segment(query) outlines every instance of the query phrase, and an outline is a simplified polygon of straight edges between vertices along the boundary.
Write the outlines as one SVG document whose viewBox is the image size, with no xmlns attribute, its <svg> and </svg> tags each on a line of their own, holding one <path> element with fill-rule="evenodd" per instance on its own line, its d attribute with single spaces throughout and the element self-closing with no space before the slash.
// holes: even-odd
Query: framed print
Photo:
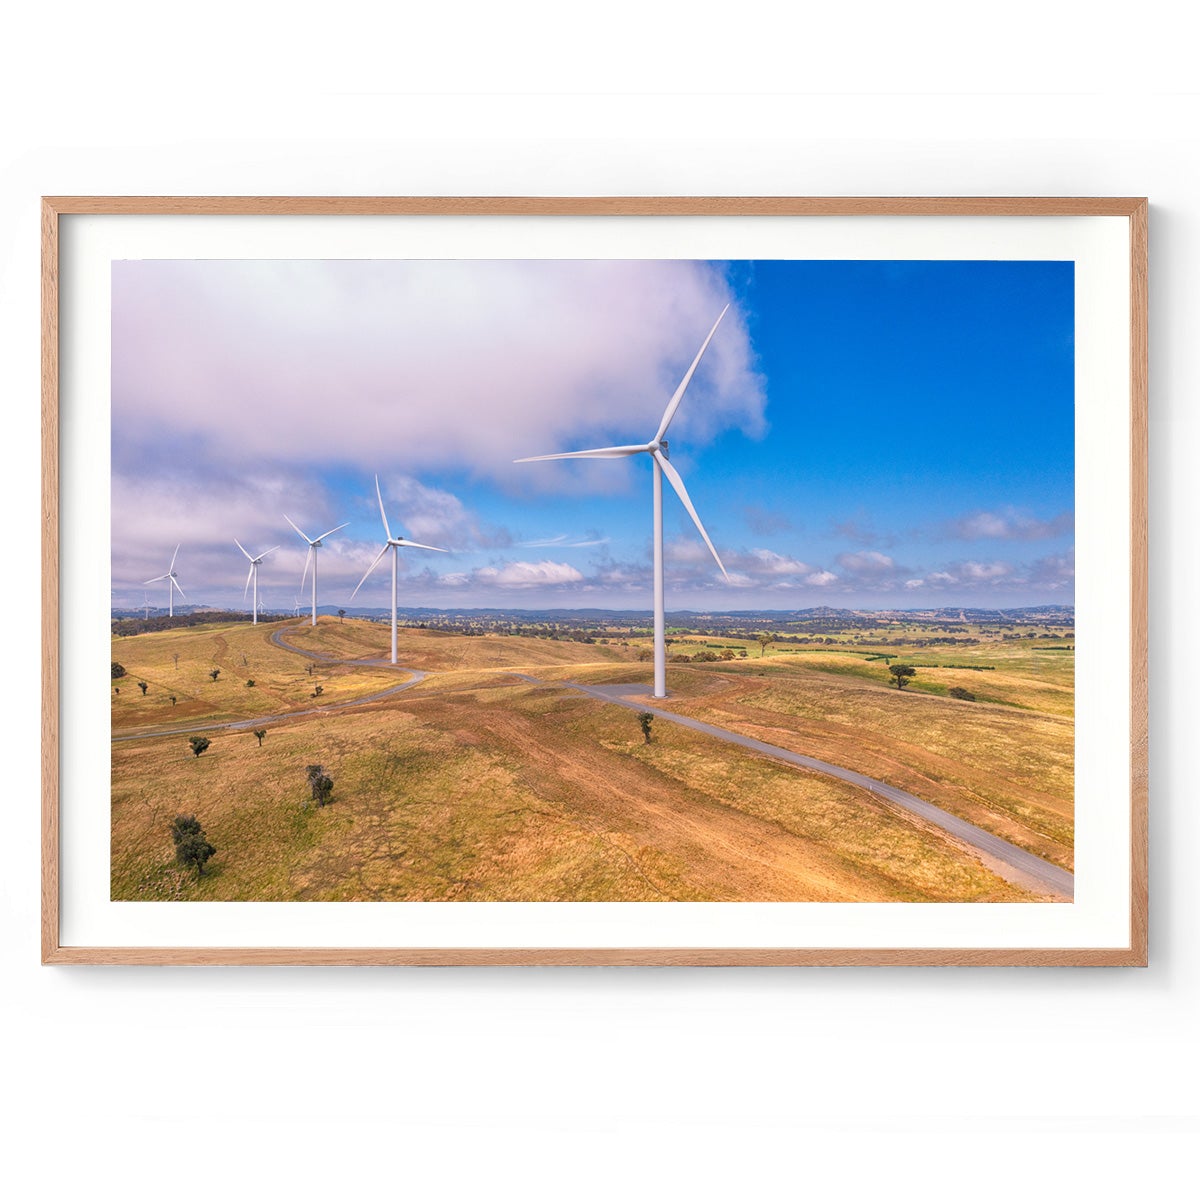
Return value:
<svg viewBox="0 0 1200 1200">
<path fill-rule="evenodd" d="M 1145 965 L 1147 958 L 1147 201 L 1121 198 L 557 198 L 67 197 L 43 201 L 43 961 L 49 963 L 889 965 Z"/>
</svg>

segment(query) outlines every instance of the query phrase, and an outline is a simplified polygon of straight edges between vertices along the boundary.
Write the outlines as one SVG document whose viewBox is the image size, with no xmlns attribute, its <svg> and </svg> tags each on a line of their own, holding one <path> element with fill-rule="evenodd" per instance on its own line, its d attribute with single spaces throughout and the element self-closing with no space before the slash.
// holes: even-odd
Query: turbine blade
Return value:
<svg viewBox="0 0 1200 1200">
<path fill-rule="evenodd" d="M 237 539 L 235 537 L 234 541 L 245 557 L 252 562 L 253 558 Z"/>
<path fill-rule="evenodd" d="M 148 586 L 150 583 L 159 582 L 168 578 L 168 575 L 163 575 L 144 582 L 143 586 Z"/>
<path fill-rule="evenodd" d="M 178 583 L 174 576 L 170 576 L 172 586 L 179 592 L 180 596 L 186 600 L 186 596 L 181 587 Z"/>
<path fill-rule="evenodd" d="M 243 598 L 245 601 L 254 571 L 254 565 L 252 560 L 251 566 L 248 572 L 246 583 L 244 587 Z"/>
<path fill-rule="evenodd" d="M 622 458 L 650 450 L 650 444 L 630 445 L 551 454 L 521 458 L 513 461 L 518 463 L 578 458 Z"/>
<path fill-rule="evenodd" d="M 425 545 L 402 538 L 391 539 L 392 543 L 407 548 L 419 548 L 428 550 L 448 553 L 449 551 L 442 548 Z"/>
<path fill-rule="evenodd" d="M 180 547 L 178 544 L 174 553 L 168 570 L 168 574 L 173 571 L 176 560 Z"/>
<path fill-rule="evenodd" d="M 311 560 L 315 552 L 311 544 L 310 545 L 306 557 L 300 586 L 300 590 L 303 591 L 306 580 L 307 574 Z"/>
<path fill-rule="evenodd" d="M 380 511 L 385 530 L 385 536 L 390 543 L 392 538 L 381 495 L 378 477 L 376 474 L 375 482 Z"/>
<path fill-rule="evenodd" d="M 291 527 L 307 542 L 311 545 L 313 540 L 298 527 L 286 514 L 283 514 Z"/>
<path fill-rule="evenodd" d="M 346 522 L 320 535 L 315 541 L 319 542 L 333 533 L 345 528 L 350 522 Z"/>
<path fill-rule="evenodd" d="M 350 600 L 354 599 L 362 585 L 384 556 L 390 547 L 390 543 L 386 543 L 371 564 L 351 595 Z"/>
<path fill-rule="evenodd" d="M 703 355 L 729 307 L 728 303 L 717 319 L 683 379 L 666 407 L 660 426 L 654 440 L 661 441 L 665 434 L 677 410 L 684 393 L 692 378 Z"/>
<path fill-rule="evenodd" d="M 672 486 L 687 510 L 727 581 L 728 575 L 718 554 L 702 524 L 686 490 L 681 477 L 665 456 L 656 451 L 654 456 L 663 470 Z"/>
<path fill-rule="evenodd" d="M 281 548 L 277 545 L 263 552 L 263 554 L 259 556 L 260 560 L 266 557 L 266 555 L 271 553 Z"/>
</svg>

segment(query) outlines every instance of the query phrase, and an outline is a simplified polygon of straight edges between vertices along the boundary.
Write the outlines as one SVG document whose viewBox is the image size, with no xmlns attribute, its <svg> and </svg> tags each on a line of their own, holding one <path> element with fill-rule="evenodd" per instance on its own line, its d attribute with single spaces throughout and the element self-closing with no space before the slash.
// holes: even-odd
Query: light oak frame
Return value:
<svg viewBox="0 0 1200 1200">
<path fill-rule="evenodd" d="M 89 197 L 44 197 L 42 204 L 42 882 L 41 955 L 46 964 L 269 965 L 668 965 L 701 966 L 900 965 L 1145 966 L 1148 960 L 1148 206 L 1146 198 L 721 197 Z M 1131 604 L 1130 879 L 1128 946 L 1112 948 L 853 948 L 446 948 L 294 948 L 63 946 L 60 941 L 59 710 L 59 218 L 71 214 L 156 215 L 602 215 L 625 216 L 1116 216 L 1128 218 L 1130 255 Z"/>
</svg>

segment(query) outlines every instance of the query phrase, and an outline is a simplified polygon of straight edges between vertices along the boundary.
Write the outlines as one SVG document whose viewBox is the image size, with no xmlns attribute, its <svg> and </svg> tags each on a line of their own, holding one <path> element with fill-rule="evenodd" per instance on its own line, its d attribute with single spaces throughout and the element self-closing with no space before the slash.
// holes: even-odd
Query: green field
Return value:
<svg viewBox="0 0 1200 1200">
<path fill-rule="evenodd" d="M 304 711 L 367 697 L 411 678 L 410 672 L 349 660 L 387 658 L 390 630 L 379 623 L 323 617 L 316 628 L 300 623 L 194 627 L 113 640 L 113 657 L 128 670 L 112 700 L 114 736 L 295 713 L 268 724 L 262 744 L 248 731 L 209 730 L 210 749 L 196 758 L 183 731 L 112 745 L 112 895 L 119 900 L 708 900 L 1015 901 L 1037 899 L 1001 879 L 969 849 L 862 790 L 826 776 L 790 767 L 661 720 L 647 745 L 632 712 L 561 688 L 523 683 L 514 670 L 548 681 L 647 681 L 643 639 L 625 646 L 401 628 L 399 661 L 428 675 L 403 693 L 338 711 Z M 745 660 L 671 664 L 664 707 L 892 782 L 1070 869 L 1073 838 L 1073 655 L 1038 653 L 1027 642 L 981 641 L 977 646 L 886 647 L 893 662 L 954 663 L 959 667 L 921 667 L 903 693 L 890 685 L 885 662 L 863 660 L 876 650 L 839 645 L 805 648 L 701 637 L 675 640 L 673 653 L 745 644 Z M 175 864 L 168 826 L 178 813 L 196 814 L 217 851 L 201 876 Z M 304 775 L 309 763 L 321 763 L 335 781 L 332 805 L 314 807 Z M 275 630 L 292 646 L 335 659 L 311 661 L 269 641 Z M 948 698 L 953 685 L 975 692 L 974 703 Z"/>
</svg>

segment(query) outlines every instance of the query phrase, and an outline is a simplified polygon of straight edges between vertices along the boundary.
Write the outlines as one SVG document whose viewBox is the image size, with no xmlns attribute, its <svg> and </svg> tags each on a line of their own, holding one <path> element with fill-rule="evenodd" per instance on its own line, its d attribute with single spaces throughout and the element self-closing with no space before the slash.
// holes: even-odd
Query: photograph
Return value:
<svg viewBox="0 0 1200 1200">
<path fill-rule="evenodd" d="M 1070 905 L 1075 896 L 1075 733 L 1076 263 L 1069 258 L 114 258 L 111 264 L 111 902 L 762 902 L 951 905 Z"/>
</svg>

